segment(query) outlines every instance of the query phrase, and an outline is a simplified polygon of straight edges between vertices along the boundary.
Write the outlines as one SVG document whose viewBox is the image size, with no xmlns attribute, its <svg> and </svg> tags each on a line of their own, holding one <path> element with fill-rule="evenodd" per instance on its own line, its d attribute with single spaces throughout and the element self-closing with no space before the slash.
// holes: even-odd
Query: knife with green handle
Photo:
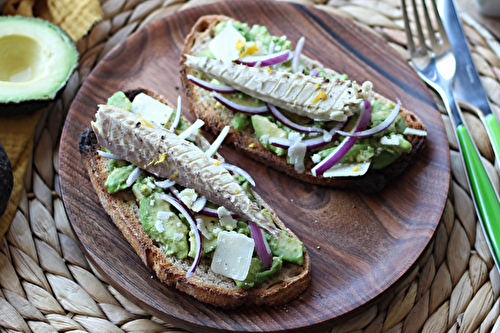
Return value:
<svg viewBox="0 0 500 333">
<path fill-rule="evenodd" d="M 457 55 L 456 60 L 456 71 L 453 89 L 456 99 L 467 103 L 473 106 L 473 110 L 477 113 L 484 125 L 492 146 L 494 154 L 498 164 L 500 165 L 500 129 L 499 124 L 495 116 L 492 112 L 489 103 L 488 98 L 481 83 L 479 75 L 473 61 L 461 24 L 455 5 L 454 0 L 439 0 L 437 3 L 439 12 L 450 43 L 453 49 L 454 54 Z"/>
<path fill-rule="evenodd" d="M 484 228 L 488 236 L 491 249 L 498 267 L 498 260 L 500 256 L 500 202 L 497 194 L 483 165 L 477 149 L 470 136 L 464 124 L 459 124 L 456 128 L 456 132 L 464 161 L 471 189 L 473 193 L 475 204 L 478 210 Z"/>
<path fill-rule="evenodd" d="M 462 114 L 451 89 L 446 90 L 442 89 L 446 96 L 443 100 L 447 110 L 457 138 L 460 152 L 462 157 L 472 196 L 473 201 L 484 231 L 496 265 L 500 270 L 500 199 L 483 164 L 478 150 L 464 122 Z"/>
</svg>

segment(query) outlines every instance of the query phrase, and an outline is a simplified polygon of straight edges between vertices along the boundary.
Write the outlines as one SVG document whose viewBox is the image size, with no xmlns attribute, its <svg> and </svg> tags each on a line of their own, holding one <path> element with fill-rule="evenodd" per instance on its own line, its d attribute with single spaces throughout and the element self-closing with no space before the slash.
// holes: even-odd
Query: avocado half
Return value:
<svg viewBox="0 0 500 333">
<path fill-rule="evenodd" d="M 12 167 L 9 159 L 2 145 L 0 143 L 0 217 L 3 215 L 7 207 L 13 187 L 13 180 Z"/>
<path fill-rule="evenodd" d="M 56 96 L 57 92 L 65 85 L 78 63 L 78 52 L 72 39 L 58 26 L 42 19 L 17 16 L 0 17 L 0 114 L 25 114 L 33 112 L 42 107 Z"/>
</svg>

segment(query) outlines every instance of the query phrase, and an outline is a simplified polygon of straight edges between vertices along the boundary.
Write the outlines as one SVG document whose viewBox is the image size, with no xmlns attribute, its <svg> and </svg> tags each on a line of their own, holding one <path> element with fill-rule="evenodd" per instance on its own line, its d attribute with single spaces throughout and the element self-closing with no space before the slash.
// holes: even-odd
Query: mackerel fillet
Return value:
<svg viewBox="0 0 500 333">
<path fill-rule="evenodd" d="M 100 105 L 96 115 L 96 121 L 92 123 L 92 127 L 97 137 L 99 144 L 137 166 L 159 177 L 170 179 L 187 188 L 191 188 L 211 201 L 227 209 L 256 224 L 273 235 L 277 236 L 277 231 L 274 225 L 267 220 L 256 205 L 251 201 L 243 189 L 229 172 L 223 167 L 219 165 L 219 161 L 205 155 L 202 150 L 190 142 L 179 138 L 173 133 L 157 125 L 149 123 L 132 113 L 112 106 Z"/>
<path fill-rule="evenodd" d="M 253 67 L 230 62 L 224 63 L 220 60 L 216 60 L 205 57 L 197 57 L 186 54 L 186 65 L 207 75 L 248 95 L 293 113 L 308 117 L 315 120 L 330 121 L 345 121 L 357 111 L 362 100 L 368 99 L 372 86 L 371 82 L 367 81 L 360 85 L 354 81 L 336 79 L 332 80 L 322 77 L 316 77 L 299 73 L 291 73 L 273 70 L 269 68 Z"/>
</svg>

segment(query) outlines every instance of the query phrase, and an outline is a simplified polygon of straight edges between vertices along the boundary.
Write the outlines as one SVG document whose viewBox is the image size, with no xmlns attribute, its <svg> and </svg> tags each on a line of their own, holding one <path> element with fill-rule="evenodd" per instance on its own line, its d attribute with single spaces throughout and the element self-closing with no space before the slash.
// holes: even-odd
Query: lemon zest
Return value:
<svg viewBox="0 0 500 333">
<path fill-rule="evenodd" d="M 155 164 L 155 159 L 154 158 L 150 161 L 152 162 L 150 162 L 146 165 L 149 166 L 153 164 L 154 162 Z"/>
<path fill-rule="evenodd" d="M 180 173 L 176 172 L 169 178 L 172 180 L 177 179 L 179 175 L 179 174 Z"/>
<path fill-rule="evenodd" d="M 255 42 L 254 44 L 246 49 L 246 54 L 251 55 L 252 55 L 259 50 Z"/>
<path fill-rule="evenodd" d="M 317 102 L 321 99 L 322 100 L 326 100 L 327 96 L 324 91 L 321 90 L 318 94 L 313 100 L 312 102 L 313 104 Z"/>
<path fill-rule="evenodd" d="M 234 194 L 238 194 L 239 192 L 236 188 L 233 193 Z"/>
<path fill-rule="evenodd" d="M 254 148 L 255 147 L 255 143 L 251 143 L 251 145 L 250 143 L 248 147 L 250 148 Z"/>
<path fill-rule="evenodd" d="M 361 168 L 361 164 L 359 164 L 351 169 L 354 170 L 352 171 L 359 172 Z"/>
<path fill-rule="evenodd" d="M 238 40 L 235 47 L 237 50 L 241 51 L 244 46 L 245 46 L 245 42 L 241 41 L 243 40 Z"/>
<path fill-rule="evenodd" d="M 151 128 L 155 127 L 150 123 L 146 121 L 143 119 L 139 119 L 139 122 L 143 125 L 145 125 Z"/>
<path fill-rule="evenodd" d="M 222 162 L 218 160 L 214 162 L 214 165 L 220 165 Z"/>
<path fill-rule="evenodd" d="M 158 161 L 157 161 L 153 164 L 156 165 L 164 161 L 166 157 L 166 153 L 161 153 L 163 154 L 159 155 Z"/>
</svg>

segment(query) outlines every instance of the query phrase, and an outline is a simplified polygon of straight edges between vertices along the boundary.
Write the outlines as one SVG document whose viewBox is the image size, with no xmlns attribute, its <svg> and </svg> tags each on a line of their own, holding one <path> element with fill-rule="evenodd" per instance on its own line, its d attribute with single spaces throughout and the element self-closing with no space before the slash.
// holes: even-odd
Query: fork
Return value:
<svg viewBox="0 0 500 333">
<path fill-rule="evenodd" d="M 415 47 L 407 13 L 406 0 L 402 0 L 403 15 L 408 46 L 412 66 L 423 80 L 440 95 L 451 120 L 459 146 L 460 152 L 465 169 L 474 204 L 490 247 L 496 266 L 500 268 L 500 200 L 484 167 L 477 149 L 464 122 L 462 114 L 453 95 L 452 85 L 456 70 L 456 60 L 439 16 L 435 2 L 431 0 L 434 14 L 438 26 L 439 38 L 434 33 L 426 3 L 422 0 L 424 15 L 429 37 L 431 48 L 427 46 L 415 0 L 411 0 L 414 12 L 419 48 Z"/>
</svg>

